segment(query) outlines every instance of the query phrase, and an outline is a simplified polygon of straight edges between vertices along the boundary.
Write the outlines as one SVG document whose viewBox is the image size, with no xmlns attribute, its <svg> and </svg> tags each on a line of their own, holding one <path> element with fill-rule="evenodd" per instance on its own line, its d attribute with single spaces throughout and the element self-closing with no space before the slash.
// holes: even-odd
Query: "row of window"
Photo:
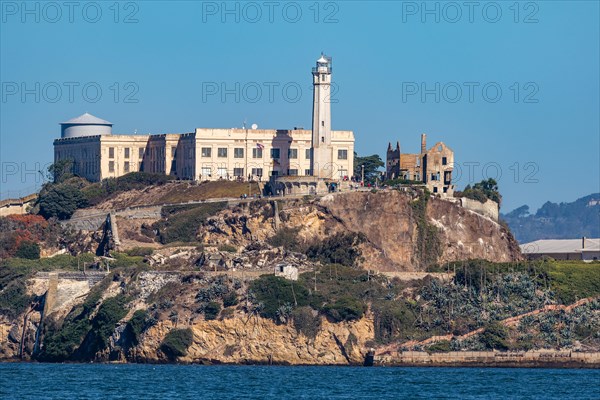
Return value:
<svg viewBox="0 0 600 400">
<path fill-rule="evenodd" d="M 132 172 L 135 170 L 131 167 L 135 167 L 135 163 L 125 162 L 123 165 L 123 172 L 126 173 Z M 108 166 L 108 171 L 112 173 L 116 172 L 115 171 L 115 162 L 113 161 L 109 161 Z M 142 161 L 138 162 L 138 171 L 142 170 Z"/>
<path fill-rule="evenodd" d="M 164 149 L 160 147 L 150 147 L 150 152 L 156 153 L 160 156 L 164 156 Z M 142 159 L 144 156 L 146 150 L 143 146 L 138 149 L 138 158 Z M 127 147 L 124 150 L 124 158 L 129 160 L 131 153 L 131 148 Z M 115 159 L 115 147 L 109 147 L 109 159 Z M 177 147 L 172 145 L 171 150 L 172 157 L 174 157 L 176 152 Z"/>
<path fill-rule="evenodd" d="M 115 157 L 115 148 L 113 147 L 109 147 L 108 150 L 108 155 L 109 159 L 114 159 Z M 131 154 L 131 148 L 126 147 L 125 149 L 124 147 L 124 157 L 125 159 L 129 159 Z M 140 147 L 139 149 L 138 147 L 138 158 L 142 159 L 143 158 L 145 153 L 145 149 L 144 147 Z"/>
<path fill-rule="evenodd" d="M 201 172 L 201 178 L 204 179 L 212 178 L 213 171 L 212 167 L 202 167 Z M 224 167 L 218 167 L 216 170 L 216 176 L 222 178 L 229 178 L 228 168 Z M 251 175 L 257 177 L 263 177 L 263 168 L 251 168 Z M 233 177 L 244 177 L 244 168 L 233 168 Z M 287 175 L 292 176 L 298 176 L 299 172 L 298 169 L 287 169 Z M 348 176 L 348 171 L 343 169 L 339 171 L 339 177 L 342 178 Z M 311 170 L 309 169 L 304 169 L 304 176 L 311 176 Z M 270 172 L 271 176 L 279 176 L 279 171 L 274 170 Z"/>
<path fill-rule="evenodd" d="M 254 148 L 252 151 L 252 158 L 257 159 L 263 159 L 263 148 Z M 201 150 L 201 156 L 204 158 L 208 158 L 212 157 L 212 147 L 203 147 Z M 228 158 L 228 148 L 217 148 L 217 158 Z M 348 160 L 348 150 L 344 149 L 338 149 L 338 160 Z M 281 149 L 277 148 L 272 148 L 270 154 L 272 159 L 279 159 L 281 155 Z M 234 148 L 234 158 L 244 158 L 244 148 Z M 298 159 L 298 149 L 288 149 L 288 159 Z M 305 159 L 310 160 L 311 158 L 311 149 L 305 149 Z"/>
<path fill-rule="evenodd" d="M 256 148 L 252 149 L 252 158 L 257 159 L 263 159 L 263 148 Z M 337 160 L 348 160 L 348 150 L 344 149 L 338 149 Z M 208 158 L 212 157 L 212 147 L 203 147 L 201 150 L 201 156 L 204 158 Z M 228 158 L 228 148 L 217 148 L 217 157 L 222 158 Z M 278 159 L 281 157 L 281 150 L 278 148 L 271 148 L 271 158 Z M 234 158 L 244 158 L 244 148 L 234 148 Z M 298 159 L 298 149 L 288 149 L 288 159 Z M 115 159 L 115 147 L 109 147 L 108 159 Z M 124 159 L 130 159 L 131 148 L 124 148 Z M 145 148 L 141 147 L 137 149 L 139 150 L 138 158 L 142 159 L 144 156 Z M 305 159 L 310 160 L 311 158 L 311 149 L 305 149 Z M 172 155 L 175 156 L 176 148 L 174 145 L 171 149 Z M 158 148 L 160 153 L 162 153 L 162 149 Z M 151 152 L 155 148 L 150 148 Z"/>
</svg>

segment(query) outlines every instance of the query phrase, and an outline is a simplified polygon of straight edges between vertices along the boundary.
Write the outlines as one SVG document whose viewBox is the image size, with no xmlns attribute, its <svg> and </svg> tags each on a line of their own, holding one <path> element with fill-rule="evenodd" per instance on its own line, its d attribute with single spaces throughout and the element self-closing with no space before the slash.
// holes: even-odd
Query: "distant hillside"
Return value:
<svg viewBox="0 0 600 400">
<path fill-rule="evenodd" d="M 585 237 L 600 237 L 600 193 L 594 193 L 570 203 L 557 203 L 547 202 L 534 214 L 530 214 L 528 205 L 524 205 L 506 214 L 502 214 L 501 218 L 507 222 L 516 239 L 521 243 L 525 243 L 540 239 L 561 239 Z"/>
</svg>

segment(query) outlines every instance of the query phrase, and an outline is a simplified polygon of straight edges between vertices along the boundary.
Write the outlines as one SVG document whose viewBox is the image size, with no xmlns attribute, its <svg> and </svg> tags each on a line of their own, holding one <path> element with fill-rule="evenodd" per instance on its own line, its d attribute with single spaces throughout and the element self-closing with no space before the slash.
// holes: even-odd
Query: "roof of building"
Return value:
<svg viewBox="0 0 600 400">
<path fill-rule="evenodd" d="M 321 54 L 321 56 L 317 61 L 317 63 L 325 64 L 329 62 L 328 61 L 325 57 L 324 54 Z"/>
<path fill-rule="evenodd" d="M 600 239 L 581 238 L 579 239 L 561 239 L 539 240 L 520 245 L 521 251 L 525 254 L 537 254 L 578 253 L 584 251 L 600 251 Z M 585 243 L 585 247 L 581 245 Z"/>
<path fill-rule="evenodd" d="M 99 125 L 113 125 L 112 123 L 102 119 L 96 117 L 86 112 L 79 116 L 71 119 L 65 122 L 59 123 L 62 125 L 66 124 Z"/>
</svg>

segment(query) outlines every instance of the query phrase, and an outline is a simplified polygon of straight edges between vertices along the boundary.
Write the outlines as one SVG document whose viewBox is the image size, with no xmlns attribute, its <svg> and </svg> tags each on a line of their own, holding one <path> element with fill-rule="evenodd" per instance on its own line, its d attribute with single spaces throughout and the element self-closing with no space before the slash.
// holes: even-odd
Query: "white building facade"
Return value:
<svg viewBox="0 0 600 400">
<path fill-rule="evenodd" d="M 312 130 L 296 129 L 285 130 L 196 128 L 194 132 L 181 134 L 141 135 L 112 135 L 111 123 L 86 114 L 62 124 L 62 137 L 54 141 L 55 162 L 66 159 L 72 159 L 75 173 L 91 181 L 120 176 L 135 171 L 161 173 L 195 181 L 234 180 L 268 180 L 272 177 L 301 176 L 332 180 L 345 180 L 352 176 L 354 164 L 354 135 L 352 131 L 331 131 L 330 89 L 331 85 L 331 58 L 322 55 L 312 72 L 314 92 L 312 120 Z"/>
</svg>

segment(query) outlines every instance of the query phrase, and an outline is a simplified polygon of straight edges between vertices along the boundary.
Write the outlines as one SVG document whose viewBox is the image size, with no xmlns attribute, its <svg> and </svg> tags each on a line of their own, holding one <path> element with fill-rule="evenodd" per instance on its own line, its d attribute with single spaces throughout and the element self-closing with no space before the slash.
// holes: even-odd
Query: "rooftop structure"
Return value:
<svg viewBox="0 0 600 400">
<path fill-rule="evenodd" d="M 557 239 L 539 240 L 520 245 L 521 250 L 524 255 L 531 259 L 535 259 L 545 256 L 560 260 L 577 260 L 592 261 L 600 259 L 600 239 L 592 239 L 584 237 L 580 239 Z"/>
</svg>

